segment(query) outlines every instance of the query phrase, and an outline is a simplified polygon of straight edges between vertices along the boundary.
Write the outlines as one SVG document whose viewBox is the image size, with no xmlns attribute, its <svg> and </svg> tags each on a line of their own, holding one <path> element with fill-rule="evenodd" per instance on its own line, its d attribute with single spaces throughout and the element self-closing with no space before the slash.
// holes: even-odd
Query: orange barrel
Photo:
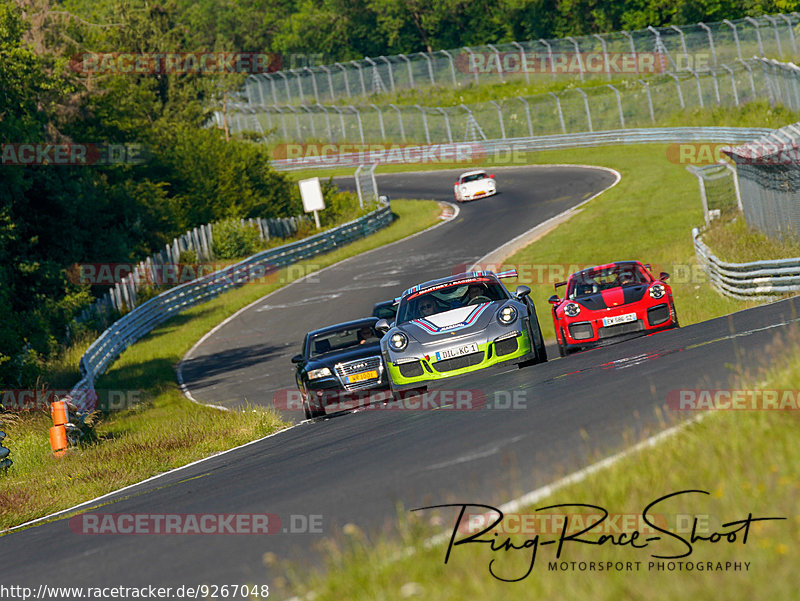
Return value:
<svg viewBox="0 0 800 601">
<path fill-rule="evenodd" d="M 51 427 L 49 431 L 49 435 L 51 447 L 55 456 L 59 457 L 64 455 L 67 451 L 68 445 L 66 430 L 65 426 L 62 424 Z"/>
<path fill-rule="evenodd" d="M 62 400 L 63 401 L 56 401 L 51 404 L 51 413 L 54 426 L 63 426 L 69 422 L 69 417 L 68 413 L 67 402 Z"/>
</svg>

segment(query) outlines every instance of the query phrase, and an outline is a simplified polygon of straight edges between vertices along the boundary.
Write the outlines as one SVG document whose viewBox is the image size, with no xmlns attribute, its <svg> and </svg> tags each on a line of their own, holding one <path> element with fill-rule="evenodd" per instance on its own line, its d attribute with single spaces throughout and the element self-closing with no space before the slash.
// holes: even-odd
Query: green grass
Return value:
<svg viewBox="0 0 800 601">
<path fill-rule="evenodd" d="M 711 529 L 697 531 L 707 536 L 714 531 L 731 531 L 721 524 L 746 518 L 751 511 L 755 517 L 787 517 L 785 521 L 753 523 L 745 546 L 740 535 L 736 543 L 696 543 L 692 556 L 681 561 L 750 562 L 749 572 L 648 571 L 649 554 L 681 554 L 686 547 L 666 537 L 646 550 L 610 546 L 594 547 L 567 543 L 562 561 L 642 561 L 640 572 L 549 571 L 547 563 L 555 559 L 554 546 L 540 548 L 532 574 L 519 583 L 498 582 L 488 572 L 490 560 L 495 559 L 494 569 L 507 577 L 521 577 L 530 562 L 530 551 L 492 553 L 486 544 L 455 547 L 447 565 L 443 565 L 447 542 L 427 548 L 424 542 L 435 533 L 451 531 L 457 514 L 451 510 L 437 519 L 429 512 L 419 519 L 409 512 L 399 511 L 401 537 L 369 539 L 355 527 L 347 526 L 339 538 L 328 543 L 328 575 L 308 573 L 286 563 L 287 581 L 279 583 L 301 596 L 312 590 L 316 601 L 347 599 L 351 601 L 413 598 L 421 601 L 447 599 L 503 600 L 511 598 L 540 599 L 657 600 L 690 599 L 788 599 L 797 596 L 792 553 L 800 536 L 797 499 L 800 494 L 800 447 L 795 443 L 800 416 L 797 411 L 727 411 L 708 416 L 651 449 L 640 451 L 576 484 L 569 485 L 519 513 L 532 516 L 536 509 L 559 503 L 585 503 L 603 506 L 611 513 L 640 515 L 647 504 L 666 494 L 689 489 L 707 490 L 711 495 L 693 495 L 663 503 L 656 512 L 666 515 L 668 529 L 689 538 L 689 528 L 679 525 L 676 514 L 691 515 L 685 525 L 697 515 Z M 800 390 L 800 347 L 796 331 L 779 363 L 740 386 L 779 389 Z M 511 537 L 518 546 L 535 535 L 531 531 Z M 542 540 L 556 538 L 542 534 Z"/>
<path fill-rule="evenodd" d="M 717 257 L 728 262 L 748 262 L 769 259 L 780 259 L 800 257 L 800 241 L 796 237 L 788 236 L 783 240 L 768 237 L 759 230 L 748 227 L 743 217 L 739 215 L 734 219 L 729 218 L 722 220 L 715 220 L 702 236 L 702 240 L 708 245 Z"/>
<path fill-rule="evenodd" d="M 62 459 L 53 458 L 48 441 L 49 416 L 41 413 L 16 415 L 0 413 L 0 425 L 7 433 L 6 446 L 11 449 L 14 465 L 5 477 L 0 474 L 0 530 L 71 506 L 164 471 L 264 436 L 286 426 L 273 411 L 260 406 L 233 412 L 222 411 L 191 403 L 181 393 L 175 380 L 175 366 L 201 336 L 229 315 L 266 294 L 303 275 L 370 249 L 379 247 L 421 230 L 437 222 L 440 208 L 434 201 L 398 200 L 392 203 L 393 211 L 400 217 L 393 224 L 369 237 L 285 269 L 265 283 L 244 286 L 184 312 L 157 328 L 146 337 L 129 347 L 96 384 L 97 389 L 140 391 L 141 402 L 132 407 L 106 416 L 96 428 L 99 443 L 72 450 Z"/>
</svg>

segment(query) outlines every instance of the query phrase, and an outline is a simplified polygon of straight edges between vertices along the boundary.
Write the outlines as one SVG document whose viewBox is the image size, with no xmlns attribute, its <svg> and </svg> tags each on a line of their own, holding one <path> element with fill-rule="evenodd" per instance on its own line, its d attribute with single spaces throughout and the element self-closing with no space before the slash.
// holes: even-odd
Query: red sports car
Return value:
<svg viewBox="0 0 800 601">
<path fill-rule="evenodd" d="M 662 272 L 657 279 L 649 272 L 650 266 L 636 261 L 624 261 L 593 267 L 572 274 L 566 282 L 555 283 L 555 289 L 566 285 L 566 293 L 563 299 L 554 294 L 550 299 L 559 350 L 562 357 L 572 352 L 679 326 L 670 286 L 665 283 L 670 274 Z"/>
</svg>

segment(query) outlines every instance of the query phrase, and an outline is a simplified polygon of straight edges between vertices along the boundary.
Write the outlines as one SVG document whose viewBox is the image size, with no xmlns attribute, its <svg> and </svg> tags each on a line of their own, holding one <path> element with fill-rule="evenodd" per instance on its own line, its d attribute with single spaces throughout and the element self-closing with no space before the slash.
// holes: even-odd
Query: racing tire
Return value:
<svg viewBox="0 0 800 601">
<path fill-rule="evenodd" d="M 560 341 L 558 341 L 558 345 L 560 357 L 563 358 L 568 356 L 569 352 L 565 344 Z M 564 332 L 562 328 L 561 333 L 561 339 L 564 340 L 565 338 Z"/>
<path fill-rule="evenodd" d="M 313 419 L 325 416 L 325 410 L 315 401 L 313 407 L 311 402 L 305 397 L 303 401 L 303 406 L 306 419 Z"/>
</svg>

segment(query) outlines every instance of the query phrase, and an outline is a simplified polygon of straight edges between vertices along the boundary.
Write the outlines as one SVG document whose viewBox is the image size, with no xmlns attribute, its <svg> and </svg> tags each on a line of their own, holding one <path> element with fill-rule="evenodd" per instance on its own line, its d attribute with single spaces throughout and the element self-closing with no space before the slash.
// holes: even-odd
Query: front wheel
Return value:
<svg viewBox="0 0 800 601">
<path fill-rule="evenodd" d="M 311 401 L 312 395 L 307 395 L 303 400 L 303 405 L 305 417 L 307 419 L 314 419 L 325 415 L 325 410 L 321 406 L 318 400 Z"/>
</svg>

